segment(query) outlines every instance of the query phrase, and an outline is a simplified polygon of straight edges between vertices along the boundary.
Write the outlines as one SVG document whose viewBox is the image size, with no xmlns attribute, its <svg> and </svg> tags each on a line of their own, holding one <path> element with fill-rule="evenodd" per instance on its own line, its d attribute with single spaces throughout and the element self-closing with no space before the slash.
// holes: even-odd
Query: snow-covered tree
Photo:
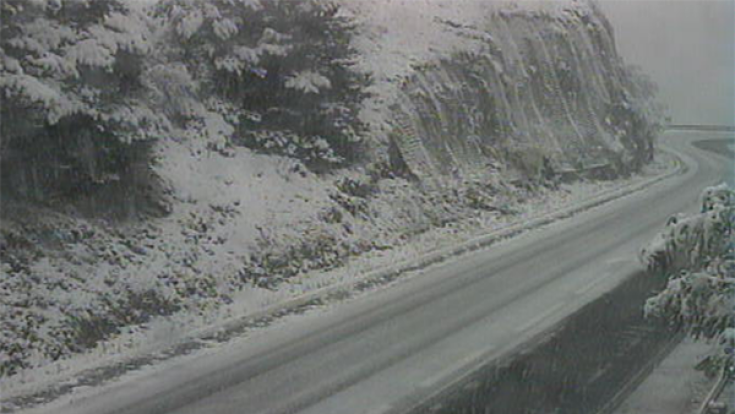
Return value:
<svg viewBox="0 0 735 414">
<path fill-rule="evenodd" d="M 149 105 L 148 89 L 144 85 L 143 76 L 150 47 L 150 32 L 146 16 L 119 0 L 5 0 L 0 5 L 0 106 L 4 189 L 24 193 L 36 193 L 45 198 L 48 191 L 59 191 L 64 186 L 78 189 L 105 182 L 121 174 L 130 160 L 131 153 L 127 151 L 132 143 L 162 137 L 169 129 L 168 119 Z"/>
<path fill-rule="evenodd" d="M 653 159 L 655 137 L 659 135 L 664 119 L 665 107 L 657 100 L 658 92 L 658 86 L 640 67 L 633 65 L 625 65 L 620 68 L 624 74 L 620 79 L 624 87 L 616 96 L 610 108 L 610 125 L 625 145 L 631 147 L 635 158 L 630 161 L 633 168 L 637 169 Z"/>
<path fill-rule="evenodd" d="M 715 338 L 720 340 L 731 349 L 735 344 L 735 235 L 732 230 L 735 223 L 735 191 L 722 184 L 705 190 L 701 199 L 702 211 L 696 215 L 671 217 L 665 230 L 642 252 L 650 267 L 661 269 L 670 275 L 668 284 L 664 290 L 646 302 L 646 315 L 665 317 L 678 327 L 698 337 Z"/>
<path fill-rule="evenodd" d="M 357 114 L 368 78 L 354 70 L 355 51 L 349 43 L 355 27 L 349 18 L 342 14 L 338 6 L 327 1 L 245 0 L 165 0 L 158 6 L 157 16 L 165 21 L 166 35 L 164 43 L 178 46 L 173 49 L 174 59 L 186 64 L 191 75 L 200 85 L 199 91 L 208 107 L 227 108 L 226 117 L 236 128 L 234 139 L 238 143 L 265 151 L 297 157 L 318 168 L 353 160 L 357 155 L 363 126 L 358 119 Z"/>
</svg>

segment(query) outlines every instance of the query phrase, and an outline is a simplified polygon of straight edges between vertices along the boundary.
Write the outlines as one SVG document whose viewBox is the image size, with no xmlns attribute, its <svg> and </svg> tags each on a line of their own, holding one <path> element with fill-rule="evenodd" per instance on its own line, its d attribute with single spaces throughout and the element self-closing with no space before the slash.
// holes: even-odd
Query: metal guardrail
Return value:
<svg viewBox="0 0 735 414">
<path fill-rule="evenodd" d="M 719 372 L 717 381 L 715 383 L 705 399 L 703 401 L 699 408 L 696 412 L 696 414 L 709 414 L 712 407 L 712 403 L 718 399 L 722 392 L 729 378 L 728 372 L 729 368 L 729 364 L 725 364 Z"/>
<path fill-rule="evenodd" d="M 651 359 L 644 364 L 641 368 L 629 381 L 624 384 L 612 398 L 594 414 L 611 414 L 617 410 L 625 401 L 648 377 L 665 358 L 670 355 L 677 346 L 681 343 L 685 336 L 682 332 L 670 338 L 672 339 Z"/>
<path fill-rule="evenodd" d="M 681 125 L 673 124 L 665 126 L 666 129 L 673 130 L 692 130 L 715 131 L 735 131 L 735 126 L 721 125 Z"/>
</svg>

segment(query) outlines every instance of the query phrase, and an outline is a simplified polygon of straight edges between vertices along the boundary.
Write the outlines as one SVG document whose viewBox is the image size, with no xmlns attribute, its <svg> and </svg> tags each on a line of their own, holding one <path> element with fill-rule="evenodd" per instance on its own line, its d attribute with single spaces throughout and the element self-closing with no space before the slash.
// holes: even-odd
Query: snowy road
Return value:
<svg viewBox="0 0 735 414">
<path fill-rule="evenodd" d="M 732 161 L 727 159 L 724 141 L 711 141 L 706 145 L 692 146 L 693 141 L 727 136 L 719 133 L 670 132 L 663 137 L 690 167 L 685 173 L 657 184 L 652 187 L 495 246 L 425 270 L 422 275 L 326 309 L 299 316 L 297 320 L 269 328 L 265 334 L 223 347 L 221 351 L 172 363 L 148 375 L 107 387 L 96 395 L 60 406 L 49 407 L 49 412 L 82 414 L 299 413 L 328 414 L 332 413 L 369 414 L 405 411 L 463 376 L 478 364 L 507 354 L 553 327 L 556 323 L 641 268 L 635 255 L 639 247 L 651 239 L 671 213 L 694 210 L 701 188 L 732 177 Z"/>
</svg>

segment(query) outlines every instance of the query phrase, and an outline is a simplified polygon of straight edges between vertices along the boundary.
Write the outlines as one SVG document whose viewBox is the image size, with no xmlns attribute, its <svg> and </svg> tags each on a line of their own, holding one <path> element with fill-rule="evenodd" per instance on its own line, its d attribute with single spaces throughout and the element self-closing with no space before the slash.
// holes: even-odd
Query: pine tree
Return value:
<svg viewBox="0 0 735 414">
<path fill-rule="evenodd" d="M 659 316 L 670 320 L 672 324 L 690 333 L 695 337 L 716 338 L 732 351 L 735 341 L 735 235 L 732 228 L 735 223 L 735 191 L 723 184 L 705 189 L 701 200 L 702 208 L 700 214 L 674 216 L 670 219 L 665 230 L 643 252 L 650 265 L 664 271 L 669 274 L 669 282 L 664 290 L 646 302 L 646 314 Z"/>
<path fill-rule="evenodd" d="M 178 45 L 175 59 L 186 64 L 191 76 L 200 82 L 203 100 L 210 103 L 208 107 L 227 108 L 227 116 L 237 128 L 233 140 L 249 147 L 299 158 L 318 168 L 338 165 L 355 160 L 359 152 L 361 134 L 364 128 L 357 116 L 369 78 L 354 69 L 355 51 L 349 42 L 356 28 L 350 19 L 342 15 L 337 5 L 316 0 L 294 1 L 273 0 L 265 1 L 241 0 L 237 1 L 169 0 L 158 6 L 158 16 L 166 20 L 166 43 Z M 219 103 L 211 105 L 210 97 Z"/>
<path fill-rule="evenodd" d="M 75 191 L 108 181 L 122 172 L 130 161 L 128 149 L 132 143 L 162 137 L 168 130 L 169 124 L 166 118 L 148 105 L 148 93 L 143 81 L 150 44 L 150 33 L 146 17 L 119 0 L 8 0 L 1 3 L 0 52 L 0 106 L 2 145 L 3 187 L 21 193 L 35 193 L 40 198 L 46 198 L 48 191 Z"/>
</svg>

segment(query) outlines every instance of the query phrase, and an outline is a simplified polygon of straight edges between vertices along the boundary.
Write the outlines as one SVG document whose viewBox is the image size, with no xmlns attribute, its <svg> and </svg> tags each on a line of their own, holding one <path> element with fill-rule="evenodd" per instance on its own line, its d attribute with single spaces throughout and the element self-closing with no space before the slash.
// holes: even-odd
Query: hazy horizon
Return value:
<svg viewBox="0 0 735 414">
<path fill-rule="evenodd" d="M 680 124 L 708 124 L 735 125 L 735 0 L 598 0 L 613 25 L 618 51 L 628 63 L 639 65 L 656 81 L 660 88 L 660 100 L 667 105 L 673 122 Z"/>
</svg>

